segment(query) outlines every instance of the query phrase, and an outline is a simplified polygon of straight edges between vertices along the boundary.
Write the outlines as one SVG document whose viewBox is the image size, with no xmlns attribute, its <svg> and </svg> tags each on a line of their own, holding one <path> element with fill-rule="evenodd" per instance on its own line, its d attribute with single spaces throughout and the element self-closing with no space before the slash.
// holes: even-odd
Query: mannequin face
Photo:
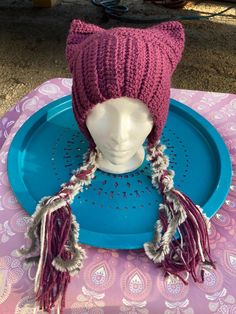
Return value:
<svg viewBox="0 0 236 314">
<path fill-rule="evenodd" d="M 97 104 L 89 113 L 87 117 L 86 124 L 95 143 L 102 154 L 104 159 L 115 165 L 121 165 L 128 162 L 137 152 L 143 144 L 146 138 L 152 129 L 153 125 L 153 121 L 148 109 L 144 103 L 140 100 L 127 97 L 121 97 L 119 98 L 106 100 L 105 102 Z"/>
</svg>

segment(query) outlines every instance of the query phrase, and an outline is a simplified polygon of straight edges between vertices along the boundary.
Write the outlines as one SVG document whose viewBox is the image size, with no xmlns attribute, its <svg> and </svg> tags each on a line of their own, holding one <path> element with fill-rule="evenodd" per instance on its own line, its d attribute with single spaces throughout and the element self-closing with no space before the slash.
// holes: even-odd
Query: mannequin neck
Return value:
<svg viewBox="0 0 236 314">
<path fill-rule="evenodd" d="M 145 155 L 145 151 L 143 146 L 140 146 L 139 150 L 138 150 L 132 158 L 126 162 L 121 164 L 114 164 L 105 158 L 101 152 L 98 155 L 97 163 L 98 165 L 98 169 L 110 173 L 121 174 L 133 171 L 140 167 L 143 162 Z"/>
</svg>

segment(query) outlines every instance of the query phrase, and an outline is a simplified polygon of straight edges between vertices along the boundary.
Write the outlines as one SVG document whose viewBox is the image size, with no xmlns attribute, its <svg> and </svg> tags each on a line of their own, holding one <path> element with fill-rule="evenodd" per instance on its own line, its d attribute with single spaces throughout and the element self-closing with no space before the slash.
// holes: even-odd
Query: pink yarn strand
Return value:
<svg viewBox="0 0 236 314">
<path fill-rule="evenodd" d="M 67 260 L 71 258 L 71 253 L 65 250 L 65 245 L 68 239 L 70 230 L 71 220 L 71 210 L 69 205 L 65 206 L 65 207 L 58 209 L 49 216 L 47 216 L 45 230 L 46 228 L 47 235 L 44 239 L 44 249 L 43 253 L 44 259 L 44 263 L 40 279 L 38 291 L 36 293 L 36 299 L 41 309 L 50 313 L 55 306 L 56 302 L 60 299 L 60 312 L 63 313 L 63 309 L 65 304 L 65 296 L 68 284 L 70 281 L 70 276 L 68 272 L 61 272 L 55 269 L 52 263 L 53 259 L 58 255 L 62 257 L 62 259 Z"/>
<path fill-rule="evenodd" d="M 164 203 L 160 205 L 159 220 L 159 225 L 156 223 L 156 228 L 161 225 L 161 233 L 158 237 L 156 232 L 152 242 L 145 243 L 144 247 L 148 257 L 154 261 L 159 267 L 163 267 L 166 275 L 171 274 L 177 276 L 187 285 L 187 281 L 183 278 L 183 272 L 188 272 L 196 282 L 203 282 L 204 278 L 204 270 L 200 267 L 204 265 L 209 265 L 215 268 L 214 263 L 210 255 L 210 246 L 206 219 L 201 211 L 199 206 L 195 205 L 189 197 L 174 188 L 173 180 L 174 172 L 168 169 L 169 161 L 168 157 L 164 155 L 165 146 L 157 143 L 157 146 L 148 146 L 148 160 L 150 160 L 153 173 L 152 182 L 162 195 Z M 178 230 L 180 238 L 176 238 L 175 234 Z"/>
<path fill-rule="evenodd" d="M 214 264 L 210 256 L 210 250 L 206 224 L 202 215 L 198 208 L 194 204 L 186 195 L 182 194 L 178 191 L 176 194 L 180 203 L 183 207 L 187 215 L 186 220 L 178 227 L 183 237 L 184 241 L 184 246 L 182 249 L 179 240 L 172 241 L 170 245 L 171 248 L 169 253 L 162 265 L 165 271 L 174 275 L 178 275 L 178 276 L 185 284 L 186 282 L 184 279 L 179 273 L 185 271 L 189 272 L 192 276 L 194 281 L 199 282 L 203 282 L 203 275 L 201 271 L 199 275 L 197 273 L 197 267 L 201 261 L 201 256 L 199 252 L 200 249 L 198 245 L 198 236 L 202 248 L 202 252 L 205 258 L 209 258 L 203 262 L 210 265 L 214 267 Z M 178 256 L 178 264 L 173 258 L 174 254 Z M 164 232 L 166 231 L 168 225 L 165 225 Z M 165 202 L 167 205 L 168 203 L 164 194 Z M 180 251 L 183 255 L 181 257 Z"/>
</svg>

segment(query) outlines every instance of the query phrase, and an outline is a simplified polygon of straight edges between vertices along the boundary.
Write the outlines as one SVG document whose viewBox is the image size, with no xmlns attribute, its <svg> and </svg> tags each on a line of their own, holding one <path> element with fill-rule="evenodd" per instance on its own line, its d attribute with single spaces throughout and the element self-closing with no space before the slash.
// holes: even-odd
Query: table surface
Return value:
<svg viewBox="0 0 236 314">
<path fill-rule="evenodd" d="M 85 249 L 88 257 L 79 275 L 73 278 L 68 288 L 65 314 L 73 313 L 96 314 L 163 314 L 183 313 L 187 314 L 198 313 L 236 313 L 236 210 L 236 95 L 230 94 L 185 90 L 171 89 L 171 97 L 189 106 L 200 113 L 211 122 L 222 136 L 229 150 L 233 166 L 233 176 L 230 191 L 222 207 L 212 219 L 212 224 L 210 232 L 210 241 L 213 259 L 216 263 L 216 270 L 207 270 L 205 274 L 205 282 L 201 284 L 196 284 L 189 278 L 189 285 L 185 285 L 177 278 L 165 279 L 161 270 L 157 268 L 146 256 L 143 249 L 135 250 L 115 250 L 101 249 L 82 244 Z M 44 83 L 27 95 L 8 112 L 0 121 L 0 186 L 0 314 L 33 314 L 33 286 L 36 267 L 23 265 L 23 259 L 17 256 L 16 250 L 25 243 L 24 235 L 29 221 L 29 216 L 19 205 L 10 188 L 7 173 L 7 156 L 10 144 L 15 134 L 22 124 L 35 112 L 53 100 L 71 94 L 71 79 L 57 78 Z"/>
</svg>

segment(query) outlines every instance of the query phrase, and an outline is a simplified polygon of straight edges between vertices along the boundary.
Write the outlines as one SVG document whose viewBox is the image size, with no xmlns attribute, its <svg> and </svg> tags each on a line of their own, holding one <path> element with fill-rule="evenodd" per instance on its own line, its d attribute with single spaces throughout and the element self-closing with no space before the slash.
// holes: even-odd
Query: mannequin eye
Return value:
<svg viewBox="0 0 236 314">
<path fill-rule="evenodd" d="M 104 117 L 105 113 L 105 109 L 101 107 L 99 108 L 100 107 L 96 108 L 97 107 L 93 108 L 90 114 L 96 119 L 102 119 L 100 118 Z"/>
<path fill-rule="evenodd" d="M 150 113 L 149 112 L 141 111 L 135 111 L 134 113 L 133 111 L 132 118 L 134 119 L 145 122 L 147 121 L 151 122 L 149 121 L 152 121 L 152 118 Z"/>
</svg>

